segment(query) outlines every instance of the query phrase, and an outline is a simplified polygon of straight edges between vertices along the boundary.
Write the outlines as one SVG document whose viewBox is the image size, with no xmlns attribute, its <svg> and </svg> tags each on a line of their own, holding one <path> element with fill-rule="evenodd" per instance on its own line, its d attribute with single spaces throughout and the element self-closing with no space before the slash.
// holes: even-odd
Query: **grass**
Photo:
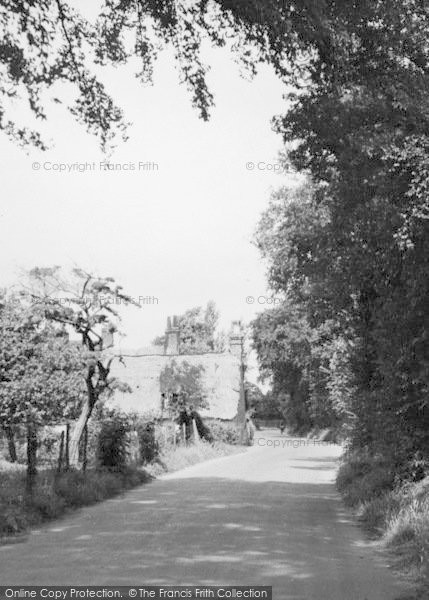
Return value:
<svg viewBox="0 0 429 600">
<path fill-rule="evenodd" d="M 420 482 L 408 486 L 396 492 L 398 507 L 396 511 L 392 512 L 387 520 L 383 537 L 387 547 L 391 548 L 398 557 L 401 567 L 420 580 L 429 596 L 429 476 Z"/>
<path fill-rule="evenodd" d="M 19 472 L 24 472 L 26 468 L 24 464 L 18 463 L 12 463 L 4 459 L 0 456 L 0 473 Z"/>
<path fill-rule="evenodd" d="M 27 494 L 25 488 L 25 473 L 18 471 L 3 472 L 0 483 L 0 536 L 8 536 L 25 531 L 30 527 L 61 516 L 72 509 L 93 504 L 114 496 L 124 491 L 149 480 L 150 476 L 140 468 L 130 467 L 125 470 L 116 472 L 90 470 L 85 473 L 78 471 L 69 471 L 58 476 L 52 471 L 42 471 L 39 475 L 32 494 Z"/>
<path fill-rule="evenodd" d="M 198 444 L 193 445 L 164 448 L 161 453 L 158 461 L 146 467 L 151 475 L 156 476 L 166 472 L 173 472 L 204 461 L 223 456 L 234 454 L 242 451 L 242 447 L 231 445 L 221 442 L 209 443 L 201 440 Z"/>
<path fill-rule="evenodd" d="M 0 538 L 19 534 L 46 521 L 58 518 L 74 509 L 103 501 L 150 480 L 163 473 L 175 471 L 206 460 L 239 452 L 241 448 L 220 442 L 211 444 L 202 441 L 198 444 L 188 446 L 164 447 L 158 461 L 141 467 L 134 464 L 121 471 L 101 470 L 92 469 L 85 472 L 71 470 L 58 476 L 53 470 L 47 469 L 39 472 L 35 488 L 30 497 L 25 490 L 25 466 L 18 464 L 12 464 L 5 460 L 0 460 Z"/>
<path fill-rule="evenodd" d="M 373 536 L 378 538 L 382 543 L 396 558 L 396 567 L 417 583 L 419 598 L 429 598 L 429 476 L 417 483 L 395 484 L 394 474 L 389 466 L 382 459 L 376 460 L 355 456 L 348 456 L 338 472 L 337 486 L 347 504 L 354 508 L 362 524 Z"/>
</svg>

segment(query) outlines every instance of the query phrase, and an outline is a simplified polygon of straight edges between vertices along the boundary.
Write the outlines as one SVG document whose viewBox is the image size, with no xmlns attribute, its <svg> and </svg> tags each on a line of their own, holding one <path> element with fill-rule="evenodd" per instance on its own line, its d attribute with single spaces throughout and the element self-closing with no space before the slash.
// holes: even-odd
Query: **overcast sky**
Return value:
<svg viewBox="0 0 429 600">
<path fill-rule="evenodd" d="M 264 266 L 250 241 L 260 214 L 267 204 L 271 190 L 290 181 L 287 176 L 274 174 L 268 166 L 276 163 L 282 140 L 271 129 L 270 119 L 286 109 L 282 86 L 267 68 L 252 82 L 240 78 L 239 69 L 226 50 L 215 50 L 207 54 L 212 67 L 208 80 L 216 102 L 209 123 L 202 122 L 192 107 L 186 88 L 180 84 L 169 53 L 162 54 L 156 69 L 154 87 L 142 87 L 127 67 L 110 71 L 107 78 L 108 87 L 132 124 L 129 141 L 119 146 L 110 161 L 116 163 L 133 163 L 136 171 L 101 171 L 98 164 L 105 159 L 93 138 L 59 105 L 51 104 L 46 132 L 53 145 L 50 151 L 25 153 L 4 137 L 0 138 L 2 181 L 0 223 L 2 285 L 9 285 L 16 281 L 21 269 L 52 265 L 77 265 L 117 279 L 132 297 L 155 296 L 159 303 L 124 311 L 123 328 L 127 338 L 123 345 L 137 348 L 145 345 L 165 328 L 166 317 L 214 299 L 221 313 L 221 325 L 226 329 L 234 318 L 249 321 L 263 305 L 245 303 L 247 296 L 258 297 L 266 293 Z M 60 173 L 52 170 L 55 163 L 96 163 L 96 168 L 82 172 Z M 155 162 L 159 169 L 139 170 L 138 163 Z M 248 162 L 267 164 L 251 170 L 245 168 Z M 33 170 L 32 165 L 37 160 L 41 169 Z"/>
</svg>

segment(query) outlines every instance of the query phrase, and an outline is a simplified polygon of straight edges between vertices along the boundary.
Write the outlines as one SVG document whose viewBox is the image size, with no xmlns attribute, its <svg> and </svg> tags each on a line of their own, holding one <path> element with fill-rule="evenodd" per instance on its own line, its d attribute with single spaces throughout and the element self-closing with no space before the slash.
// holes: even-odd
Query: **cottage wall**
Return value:
<svg viewBox="0 0 429 600">
<path fill-rule="evenodd" d="M 161 404 L 160 374 L 164 367 L 173 359 L 180 363 L 185 361 L 192 365 L 202 365 L 204 369 L 203 380 L 208 401 L 209 409 L 200 411 L 202 415 L 210 418 L 233 419 L 237 415 L 240 397 L 240 359 L 227 351 L 226 353 L 211 353 L 199 355 L 176 355 L 128 356 L 124 358 L 123 362 L 115 361 L 111 374 L 129 385 L 132 389 L 131 393 L 116 392 L 114 402 L 126 411 L 134 412 L 159 411 Z"/>
<path fill-rule="evenodd" d="M 204 370 L 202 377 L 209 408 L 200 411 L 203 417 L 231 420 L 238 416 L 242 421 L 244 413 L 244 404 L 242 378 L 242 338 L 239 322 L 234 322 L 230 338 L 230 350 L 220 353 L 210 353 L 186 355 L 179 352 L 179 330 L 176 316 L 167 320 L 165 347 L 153 346 L 137 353 L 128 353 L 120 360 L 113 361 L 111 375 L 126 383 L 132 389 L 131 393 L 116 392 L 113 403 L 128 412 L 144 413 L 150 411 L 160 412 L 161 403 L 160 375 L 165 366 L 173 359 L 178 363 L 186 362 L 194 366 L 202 366 Z"/>
</svg>

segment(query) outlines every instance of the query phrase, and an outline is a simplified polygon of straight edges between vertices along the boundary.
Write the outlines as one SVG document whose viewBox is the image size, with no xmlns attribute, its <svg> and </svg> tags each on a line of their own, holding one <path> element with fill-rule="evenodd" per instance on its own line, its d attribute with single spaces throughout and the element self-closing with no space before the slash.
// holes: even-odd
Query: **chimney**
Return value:
<svg viewBox="0 0 429 600">
<path fill-rule="evenodd" d="M 179 354 L 179 350 L 180 332 L 178 324 L 178 319 L 176 315 L 172 317 L 168 317 L 167 322 L 167 326 L 165 334 L 165 338 L 164 355 L 175 355 Z"/>
<path fill-rule="evenodd" d="M 241 321 L 233 321 L 229 338 L 230 352 L 235 356 L 241 360 L 243 358 L 242 354 L 243 350 L 243 334 L 241 325 Z"/>
</svg>

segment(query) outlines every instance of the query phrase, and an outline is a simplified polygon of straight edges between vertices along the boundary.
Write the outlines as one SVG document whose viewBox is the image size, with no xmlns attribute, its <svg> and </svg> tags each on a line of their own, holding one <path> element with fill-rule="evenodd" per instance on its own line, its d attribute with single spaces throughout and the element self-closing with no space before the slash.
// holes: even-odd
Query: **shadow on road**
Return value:
<svg viewBox="0 0 429 600">
<path fill-rule="evenodd" d="M 270 585 L 282 592 L 281 598 L 299 600 L 365 600 L 359 593 L 368 583 L 372 571 L 375 577 L 379 576 L 372 561 L 381 559 L 373 554 L 368 565 L 365 544 L 357 544 L 353 538 L 354 526 L 330 484 L 306 484 L 271 482 L 259 483 L 215 477 L 191 477 L 184 479 L 159 481 L 96 507 L 85 510 L 31 536 L 27 544 L 0 548 L 1 580 L 8 583 L 42 585 L 47 583 L 92 584 L 184 584 L 219 585 L 223 584 Z M 384 596 L 382 600 L 387 600 L 395 596 Z"/>
<path fill-rule="evenodd" d="M 26 543 L 0 547 L 0 579 L 7 584 L 134 585 L 273 585 L 275 600 L 395 600 L 403 592 L 386 567 L 386 560 L 373 542 L 365 540 L 351 516 L 344 508 L 333 484 L 336 466 L 341 450 L 337 447 L 310 445 L 296 448 L 253 447 L 249 452 L 208 462 L 162 478 L 119 497 L 85 509 L 32 533 Z"/>
</svg>

